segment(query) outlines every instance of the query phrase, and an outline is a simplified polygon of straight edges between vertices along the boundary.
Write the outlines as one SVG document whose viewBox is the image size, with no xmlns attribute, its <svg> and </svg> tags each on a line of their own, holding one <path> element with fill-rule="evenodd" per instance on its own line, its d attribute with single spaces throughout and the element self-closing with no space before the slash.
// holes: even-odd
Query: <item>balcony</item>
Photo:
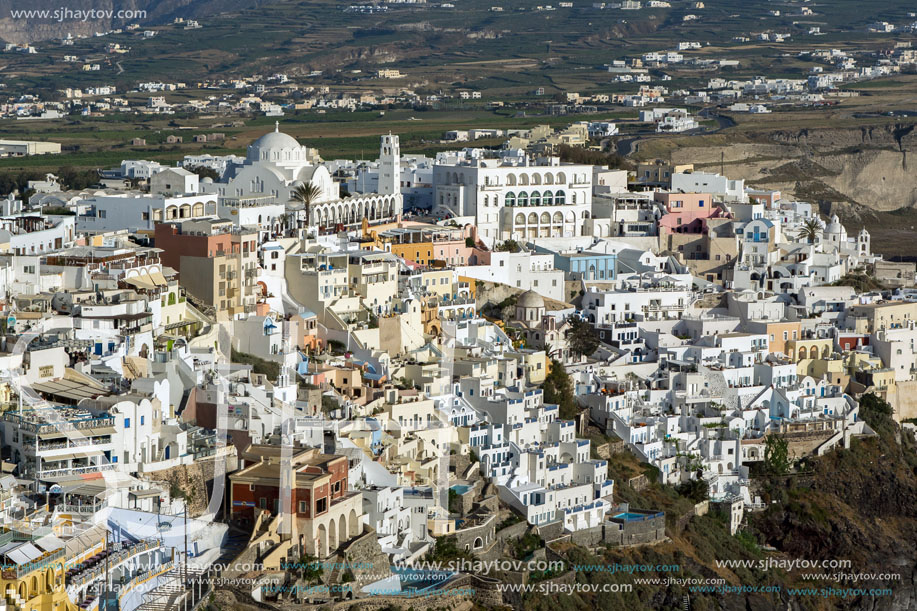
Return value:
<svg viewBox="0 0 917 611">
<path fill-rule="evenodd" d="M 49 567 L 49 566 L 62 561 L 66 554 L 66 549 L 62 548 L 45 556 L 27 564 L 18 566 L 14 568 L 3 568 L 3 579 L 21 579 L 30 573 L 36 571 Z"/>
<path fill-rule="evenodd" d="M 79 566 L 68 571 L 67 579 L 68 587 L 79 587 L 104 576 L 107 565 L 110 570 L 125 561 L 139 554 L 157 549 L 162 545 L 158 539 L 149 539 L 135 544 L 110 551 L 106 556 L 104 551 L 88 561 L 85 566 Z"/>
<path fill-rule="evenodd" d="M 13 412 L 8 412 L 3 415 L 3 421 L 12 423 L 22 430 L 33 433 L 40 434 L 61 433 L 75 431 L 88 431 L 99 428 L 114 427 L 114 418 L 108 416 L 96 418 L 89 417 L 84 419 L 69 421 L 65 420 L 55 421 L 55 414 L 51 414 L 45 419 L 41 419 L 39 415 L 32 413 L 23 417 Z"/>
<path fill-rule="evenodd" d="M 101 465 L 92 465 L 68 468 L 39 471 L 37 475 L 39 479 L 69 475 L 80 475 L 90 473 L 113 471 L 117 468 L 115 464 L 103 464 Z"/>
<path fill-rule="evenodd" d="M 67 450 L 85 453 L 86 449 L 94 450 L 100 452 L 107 448 L 103 448 L 100 446 L 110 446 L 111 442 L 111 436 L 106 436 L 97 438 L 86 438 L 71 440 L 48 442 L 39 442 L 37 448 L 33 444 L 24 445 L 23 450 L 26 455 L 34 456 L 40 454 L 47 460 L 49 455 L 60 456 L 64 456 L 68 454 Z M 59 450 L 64 450 L 64 452 L 59 452 Z"/>
</svg>

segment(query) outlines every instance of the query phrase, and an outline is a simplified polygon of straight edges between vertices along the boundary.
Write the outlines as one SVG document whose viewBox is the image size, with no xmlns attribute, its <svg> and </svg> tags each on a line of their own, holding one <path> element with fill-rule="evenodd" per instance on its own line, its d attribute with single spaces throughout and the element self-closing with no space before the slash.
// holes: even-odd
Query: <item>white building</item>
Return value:
<svg viewBox="0 0 917 611">
<path fill-rule="evenodd" d="M 465 276 L 480 280 L 501 283 L 526 291 L 532 291 L 548 298 L 560 301 L 564 301 L 564 270 L 554 269 L 554 257 L 550 254 L 535 254 L 527 252 L 512 253 L 508 252 L 492 252 L 490 265 L 472 266 L 464 266 L 456 268 L 460 276 Z"/>
<path fill-rule="evenodd" d="M 499 159 L 466 158 L 453 163 L 437 163 L 433 169 L 434 211 L 451 216 L 466 217 L 476 225 L 479 239 L 490 246 L 508 239 L 521 240 L 540 237 L 573 237 L 585 235 L 584 228 L 591 215 L 592 181 L 592 167 L 585 165 L 562 165 L 557 158 L 546 159 L 533 165 L 527 157 L 507 157 Z"/>
</svg>

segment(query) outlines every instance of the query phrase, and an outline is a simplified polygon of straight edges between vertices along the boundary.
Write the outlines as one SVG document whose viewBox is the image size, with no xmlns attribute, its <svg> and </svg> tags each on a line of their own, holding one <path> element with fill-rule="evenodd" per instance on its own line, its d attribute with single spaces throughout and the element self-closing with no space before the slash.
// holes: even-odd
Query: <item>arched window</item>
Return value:
<svg viewBox="0 0 917 611">
<path fill-rule="evenodd" d="M 550 223 L 550 216 L 547 212 L 543 212 L 540 217 L 540 221 L 542 224 L 546 224 Z"/>
<path fill-rule="evenodd" d="M 535 173 L 537 174 L 533 174 L 532 179 L 532 184 L 535 185 L 539 185 L 542 183 L 541 176 L 542 175 Z"/>
<path fill-rule="evenodd" d="M 539 191 L 533 191 L 530 197 L 530 206 L 541 206 L 541 196 Z"/>
<path fill-rule="evenodd" d="M 566 184 L 567 180 L 566 179 L 565 173 L 561 172 L 558 172 L 556 179 L 556 184 Z"/>
<path fill-rule="evenodd" d="M 515 206 L 516 201 L 515 194 L 511 192 L 508 192 L 505 197 L 505 205 L 511 207 Z"/>
<path fill-rule="evenodd" d="M 542 205 L 549 206 L 554 205 L 554 199 L 552 191 L 545 191 L 542 196 Z"/>
<path fill-rule="evenodd" d="M 544 184 L 546 185 L 550 185 L 554 184 L 554 178 L 553 174 L 549 173 L 546 173 L 544 177 Z"/>
<path fill-rule="evenodd" d="M 507 175 L 506 180 L 506 185 L 510 186 L 514 186 L 518 183 L 516 183 L 516 178 L 515 174 L 511 173 Z"/>
<path fill-rule="evenodd" d="M 528 206 L 529 202 L 528 193 L 525 191 L 518 193 L 517 202 L 519 206 Z"/>
<path fill-rule="evenodd" d="M 528 224 L 533 225 L 537 224 L 538 223 L 538 219 L 537 214 L 533 212 L 528 215 Z"/>
<path fill-rule="evenodd" d="M 520 225 L 525 224 L 525 218 L 523 214 L 520 213 L 515 216 L 515 223 L 516 225 Z"/>
<path fill-rule="evenodd" d="M 524 174 L 523 174 L 519 176 L 519 185 L 527 185 L 529 184 L 529 180 L 528 175 Z"/>
<path fill-rule="evenodd" d="M 562 205 L 566 204 L 565 192 L 561 190 L 555 193 L 554 200 L 555 205 Z"/>
</svg>

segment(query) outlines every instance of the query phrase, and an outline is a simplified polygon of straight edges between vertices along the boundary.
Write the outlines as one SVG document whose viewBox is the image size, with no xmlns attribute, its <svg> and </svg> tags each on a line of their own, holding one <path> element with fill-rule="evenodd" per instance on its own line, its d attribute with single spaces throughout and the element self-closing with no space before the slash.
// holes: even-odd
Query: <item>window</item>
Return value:
<svg viewBox="0 0 917 611">
<path fill-rule="evenodd" d="M 259 499 L 259 508 L 264 509 L 266 509 L 267 505 L 267 500 L 264 496 Z"/>
<path fill-rule="evenodd" d="M 140 423 L 142 427 L 143 426 L 145 422 L 145 416 L 141 415 L 140 419 Z"/>
<path fill-rule="evenodd" d="M 130 418 L 125 418 L 124 421 L 124 427 L 125 429 L 129 429 L 130 427 L 131 421 L 130 423 Z"/>
<path fill-rule="evenodd" d="M 300 501 L 299 504 L 299 513 L 306 513 L 306 502 L 304 501 Z"/>
<path fill-rule="evenodd" d="M 316 509 L 315 513 L 318 514 L 324 513 L 327 509 L 327 498 L 321 498 L 316 500 Z"/>
<path fill-rule="evenodd" d="M 256 489 L 255 488 L 254 484 L 249 484 L 249 491 L 252 492 Z"/>
</svg>

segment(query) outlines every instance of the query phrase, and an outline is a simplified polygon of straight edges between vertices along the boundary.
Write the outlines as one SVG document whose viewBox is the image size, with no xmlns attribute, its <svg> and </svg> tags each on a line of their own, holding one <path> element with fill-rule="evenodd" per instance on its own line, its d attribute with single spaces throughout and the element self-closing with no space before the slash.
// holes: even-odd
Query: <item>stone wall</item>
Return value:
<svg viewBox="0 0 917 611">
<path fill-rule="evenodd" d="M 462 528 L 454 533 L 457 545 L 460 550 L 476 551 L 489 549 L 494 542 L 495 538 L 496 516 L 492 514 L 481 524 Z M 476 549 L 475 542 L 479 537 L 483 545 Z"/>
<path fill-rule="evenodd" d="M 894 392 L 887 393 L 887 399 L 894 409 L 894 419 L 899 422 L 913 418 L 917 418 L 917 381 L 906 381 L 895 383 Z"/>
<path fill-rule="evenodd" d="M 397 596 L 376 596 L 355 600 L 338 602 L 326 608 L 335 611 L 381 611 L 387 609 L 410 609 L 414 611 L 429 611 L 449 609 L 453 611 L 464 611 L 472 609 L 476 605 L 487 608 L 502 607 L 508 605 L 502 592 L 498 588 L 500 581 L 475 575 L 461 575 L 441 590 L 417 597 Z"/>
<path fill-rule="evenodd" d="M 627 483 L 633 490 L 638 492 L 644 490 L 649 484 L 648 479 L 645 474 L 641 474 L 627 480 Z"/>
<path fill-rule="evenodd" d="M 576 531 L 570 534 L 570 540 L 574 543 L 583 547 L 596 548 L 606 545 L 621 546 L 652 544 L 665 539 L 665 520 L 664 513 L 659 512 L 658 514 L 647 512 L 647 518 L 643 520 L 611 520 L 593 528 Z"/>
<path fill-rule="evenodd" d="M 496 533 L 497 540 L 504 542 L 522 537 L 528 529 L 529 525 L 526 521 L 522 521 L 502 529 Z"/>
<path fill-rule="evenodd" d="M 533 527 L 533 531 L 546 541 L 551 541 L 564 535 L 564 527 L 563 522 L 557 519 L 553 522 Z"/>
<path fill-rule="evenodd" d="M 608 460 L 614 455 L 626 452 L 627 450 L 626 444 L 623 441 L 619 440 L 614 442 L 608 443 L 608 442 L 595 446 L 596 452 L 600 458 Z"/>
<path fill-rule="evenodd" d="M 375 531 L 368 528 L 364 534 L 350 542 L 340 554 L 342 566 L 349 567 L 354 577 L 353 589 L 359 591 L 362 587 L 391 575 L 391 567 L 388 556 L 383 553 L 378 541 L 378 537 Z M 344 572 L 335 570 L 342 578 Z"/>
</svg>

